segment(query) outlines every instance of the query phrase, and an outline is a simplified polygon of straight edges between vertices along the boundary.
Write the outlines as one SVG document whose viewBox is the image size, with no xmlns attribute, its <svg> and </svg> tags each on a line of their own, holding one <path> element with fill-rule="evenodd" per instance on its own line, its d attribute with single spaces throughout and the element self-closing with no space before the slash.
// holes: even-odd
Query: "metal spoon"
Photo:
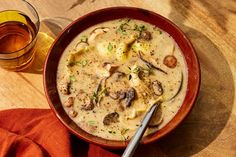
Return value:
<svg viewBox="0 0 236 157">
<path fill-rule="evenodd" d="M 170 101 L 171 100 L 176 97 L 179 93 L 182 87 L 183 79 L 183 73 L 181 70 L 181 81 L 178 89 L 176 93 L 171 97 L 167 99 L 163 99 L 163 97 L 154 103 L 146 114 L 141 123 L 135 134 L 129 143 L 124 152 L 122 156 L 123 157 L 132 157 L 144 133 L 145 132 L 148 125 L 152 117 L 156 110 L 162 102 Z"/>
<path fill-rule="evenodd" d="M 132 157 L 137 147 L 138 146 L 141 139 L 153 115 L 158 107 L 162 102 L 160 101 L 156 101 L 158 102 L 154 103 L 146 114 L 141 123 L 135 134 L 129 143 L 124 152 L 122 156 L 123 157 Z"/>
</svg>

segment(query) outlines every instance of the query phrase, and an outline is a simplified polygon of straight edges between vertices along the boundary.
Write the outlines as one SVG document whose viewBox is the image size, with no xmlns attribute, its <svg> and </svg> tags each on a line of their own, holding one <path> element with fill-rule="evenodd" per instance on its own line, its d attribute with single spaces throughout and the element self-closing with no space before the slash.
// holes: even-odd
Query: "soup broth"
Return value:
<svg viewBox="0 0 236 157">
<path fill-rule="evenodd" d="M 78 126 L 89 133 L 102 138 L 113 140 L 127 140 L 132 137 L 147 111 L 155 102 L 160 104 L 146 131 L 145 135 L 150 134 L 162 128 L 175 116 L 182 104 L 186 93 L 187 81 L 187 71 L 185 61 L 180 49 L 172 37 L 166 32 L 148 23 L 133 19 L 128 19 L 124 18 L 100 23 L 85 30 L 76 37 L 66 48 L 60 60 L 57 73 L 57 86 L 62 104 L 66 112 Z"/>
</svg>

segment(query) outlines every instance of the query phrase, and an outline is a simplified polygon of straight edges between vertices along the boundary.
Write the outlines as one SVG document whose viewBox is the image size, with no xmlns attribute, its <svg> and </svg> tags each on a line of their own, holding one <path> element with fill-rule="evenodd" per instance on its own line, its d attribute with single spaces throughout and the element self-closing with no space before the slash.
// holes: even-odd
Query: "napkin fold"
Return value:
<svg viewBox="0 0 236 157">
<path fill-rule="evenodd" d="M 75 157 L 118 157 L 123 152 L 119 151 L 115 152 L 115 151 L 108 150 L 93 144 L 90 144 L 79 139 L 73 135 L 69 133 L 67 129 L 62 125 L 49 109 L 13 109 L 9 110 L 0 111 L 0 157 Z"/>
</svg>

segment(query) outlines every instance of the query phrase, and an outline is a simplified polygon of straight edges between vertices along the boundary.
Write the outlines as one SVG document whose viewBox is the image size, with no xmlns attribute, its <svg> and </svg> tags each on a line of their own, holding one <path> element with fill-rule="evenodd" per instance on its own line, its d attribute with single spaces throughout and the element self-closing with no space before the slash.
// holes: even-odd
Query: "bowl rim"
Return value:
<svg viewBox="0 0 236 157">
<path fill-rule="evenodd" d="M 103 143 L 96 141 L 95 141 L 80 134 L 71 128 L 62 118 L 58 113 L 52 101 L 51 100 L 47 85 L 47 78 L 46 74 L 47 70 L 47 65 L 49 61 L 49 57 L 55 46 L 62 36 L 64 34 L 68 32 L 72 26 L 73 27 L 77 22 L 78 24 L 81 20 L 85 19 L 90 16 L 99 14 L 102 12 L 111 12 L 115 10 L 128 10 L 135 11 L 139 10 L 140 11 L 147 12 L 153 16 L 157 16 L 160 19 L 165 21 L 172 27 L 184 38 L 184 42 L 189 46 L 192 56 L 194 60 L 193 61 L 195 64 L 194 68 L 195 68 L 196 75 L 195 76 L 196 80 L 195 84 L 196 90 L 192 92 L 192 97 L 189 102 L 187 107 L 183 113 L 179 117 L 177 121 L 169 126 L 169 129 L 163 133 L 159 136 L 153 136 L 153 134 L 147 136 L 151 136 L 152 137 L 148 139 L 146 138 L 143 139 L 141 144 L 149 144 L 154 142 L 166 136 L 172 132 L 179 124 L 183 122 L 183 121 L 190 113 L 195 103 L 200 87 L 201 77 L 199 61 L 197 57 L 196 52 L 192 44 L 185 34 L 184 33 L 178 26 L 168 19 L 162 16 L 155 12 L 141 8 L 133 7 L 121 6 L 117 6 L 119 7 L 110 7 L 97 10 L 94 11 L 84 15 L 80 17 L 75 20 L 70 24 L 58 35 L 53 43 L 50 48 L 46 57 L 44 65 L 43 78 L 43 82 L 44 90 L 48 103 L 54 114 L 65 127 L 71 132 L 78 137 L 90 143 L 96 144 L 101 146 L 104 147 L 114 149 L 121 149 L 125 148 L 129 141 L 118 141 L 118 143 L 114 145 L 109 145 L 109 143 L 103 142 Z M 166 124 L 167 125 L 168 124 L 178 115 L 179 111 L 178 111 L 171 121 Z M 186 98 L 184 98 L 184 100 L 179 110 L 181 109 Z M 187 88 L 189 85 L 189 77 L 188 75 L 188 79 Z M 188 68 L 189 68 L 187 63 L 186 62 L 187 67 L 187 71 L 189 71 Z M 111 141 L 113 140 L 103 139 L 106 141 Z M 175 41 L 179 46 L 179 44 L 175 39 Z M 159 134 L 158 133 L 160 130 L 155 133 L 155 134 Z M 61 57 L 63 53 L 61 53 L 60 56 Z M 187 95 L 188 90 L 185 94 Z M 185 57 L 184 53 L 183 56 Z M 182 48 L 181 51 L 183 51 Z"/>
</svg>

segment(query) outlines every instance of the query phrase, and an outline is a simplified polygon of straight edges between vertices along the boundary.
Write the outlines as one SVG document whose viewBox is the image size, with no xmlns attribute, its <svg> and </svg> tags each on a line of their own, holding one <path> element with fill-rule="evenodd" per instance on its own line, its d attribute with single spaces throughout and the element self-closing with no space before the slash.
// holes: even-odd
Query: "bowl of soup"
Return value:
<svg viewBox="0 0 236 157">
<path fill-rule="evenodd" d="M 153 104 L 158 102 L 160 104 L 148 126 L 141 143 L 146 144 L 156 141 L 169 133 L 177 127 L 184 119 L 188 114 L 193 106 L 198 93 L 200 82 L 200 73 L 199 64 L 193 46 L 181 30 L 172 22 L 156 13 L 144 9 L 128 7 L 114 7 L 100 10 L 93 12 L 81 17 L 68 26 L 56 39 L 49 52 L 45 63 L 44 72 L 44 86 L 47 99 L 51 108 L 60 121 L 74 134 L 78 137 L 86 141 L 110 148 L 125 148 L 139 126 L 144 116 Z"/>
</svg>

